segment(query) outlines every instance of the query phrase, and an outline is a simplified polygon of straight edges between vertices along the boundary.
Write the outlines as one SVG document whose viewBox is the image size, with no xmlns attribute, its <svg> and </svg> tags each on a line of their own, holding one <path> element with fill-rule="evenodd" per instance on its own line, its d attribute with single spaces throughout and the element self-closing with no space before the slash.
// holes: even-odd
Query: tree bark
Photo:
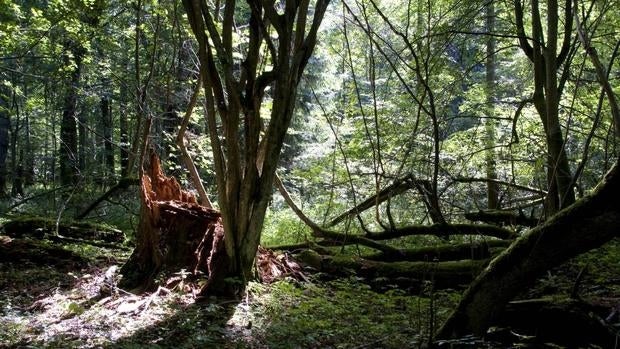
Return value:
<svg viewBox="0 0 620 349">
<path fill-rule="evenodd" d="M 531 230 L 516 241 L 504 252 L 494 260 L 471 285 L 464 295 L 457 308 L 437 334 L 438 338 L 458 337 L 468 333 L 482 335 L 498 316 L 507 302 L 532 283 L 547 270 L 560 264 L 573 257 L 597 247 L 619 235 L 620 217 L 620 204 L 617 199 L 620 189 L 620 175 L 617 163 L 592 193 L 557 214 L 540 226 Z"/>
<path fill-rule="evenodd" d="M 100 107 L 102 119 L 103 133 L 104 153 L 105 167 L 108 175 L 113 176 L 115 172 L 115 166 L 112 135 L 113 133 L 113 123 L 111 110 L 110 99 L 107 95 L 103 95 L 100 100 Z"/>
<path fill-rule="evenodd" d="M 7 180 L 6 161 L 8 152 L 10 123 L 9 112 L 10 108 L 9 97 L 9 90 L 2 84 L 0 84 L 0 198 L 7 196 Z"/>
<path fill-rule="evenodd" d="M 73 60 L 66 54 L 64 58 L 64 62 L 66 66 L 74 65 L 70 72 L 70 78 L 65 92 L 64 103 L 60 133 L 59 164 L 60 162 L 60 180 L 63 185 L 72 185 L 76 183 L 78 178 L 78 151 L 77 124 L 76 120 L 78 88 L 80 80 L 83 53 L 83 49 L 79 46 L 80 44 L 68 38 L 64 48 L 73 54 Z"/>
</svg>

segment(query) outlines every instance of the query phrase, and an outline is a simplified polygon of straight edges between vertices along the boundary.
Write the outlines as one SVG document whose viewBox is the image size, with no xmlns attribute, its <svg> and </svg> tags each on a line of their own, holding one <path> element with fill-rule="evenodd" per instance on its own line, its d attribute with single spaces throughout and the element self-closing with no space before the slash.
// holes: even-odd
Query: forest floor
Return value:
<svg viewBox="0 0 620 349">
<path fill-rule="evenodd" d="M 431 297 L 409 294 L 396 288 L 378 293 L 355 278 L 321 281 L 311 278 L 307 283 L 286 279 L 270 284 L 250 283 L 246 297 L 238 302 L 211 300 L 196 304 L 193 294 L 201 286 L 182 271 L 160 280 L 160 287 L 154 292 L 137 296 L 111 287 L 116 276 L 114 272 L 128 256 L 128 252 L 74 244 L 60 246 L 35 240 L 10 238 L 0 235 L 0 348 L 169 348 L 416 348 L 425 345 L 429 334 L 445 319 L 458 301 L 460 291 L 435 291 Z M 581 280 L 580 295 L 606 299 L 620 305 L 620 241 L 616 240 L 594 253 L 590 253 L 552 272 L 525 296 L 538 297 L 549 294 L 569 294 L 579 271 L 587 265 L 589 270 Z M 466 345 L 454 347 L 503 347 L 472 338 Z"/>
</svg>

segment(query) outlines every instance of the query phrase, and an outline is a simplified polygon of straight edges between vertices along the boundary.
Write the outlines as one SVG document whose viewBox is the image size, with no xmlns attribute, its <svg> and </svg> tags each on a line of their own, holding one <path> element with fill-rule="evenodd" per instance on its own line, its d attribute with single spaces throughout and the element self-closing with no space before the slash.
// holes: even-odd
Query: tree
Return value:
<svg viewBox="0 0 620 349">
<path fill-rule="evenodd" d="M 225 261 L 210 278 L 209 287 L 202 291 L 206 294 L 230 294 L 244 288 L 248 280 L 252 278 L 252 267 L 258 247 L 267 206 L 271 196 L 275 172 L 285 135 L 293 114 L 297 87 L 316 42 L 318 29 L 329 1 L 318 0 L 312 9 L 308 1 L 287 2 L 282 12 L 276 9 L 276 4 L 250 0 L 244 7 L 231 0 L 225 2 L 221 22 L 219 8 L 210 8 L 204 0 L 183 0 L 192 30 L 198 42 L 201 76 L 206 99 L 206 115 L 214 160 L 218 197 L 225 237 Z M 241 21 L 247 21 L 249 27 L 241 34 L 247 38 L 247 45 L 233 39 L 233 32 Z M 272 102 L 266 126 L 262 120 L 266 100 Z M 137 241 L 138 249 L 148 241 Z M 277 34 L 277 39 L 272 39 L 273 31 Z M 241 50 L 243 59 L 237 58 Z M 311 12 L 312 22 L 308 23 Z M 267 47 L 266 53 L 260 48 Z"/>
<path fill-rule="evenodd" d="M 0 86 L 0 198 L 6 195 L 7 174 L 6 167 L 6 160 L 8 151 L 10 122 L 9 113 L 10 106 L 8 92 L 8 88 L 2 83 Z"/>
<path fill-rule="evenodd" d="M 494 1 L 490 0 L 486 5 L 486 27 L 487 35 L 486 52 L 486 79 L 487 115 L 485 131 L 486 131 L 486 172 L 487 178 L 492 180 L 487 182 L 487 208 L 492 209 L 499 209 L 499 187 L 497 183 L 493 181 L 497 179 L 495 154 L 496 140 L 496 123 L 494 120 L 495 115 L 494 111 L 495 107 L 495 102 L 494 98 L 495 94 L 496 58 L 495 48 L 496 46 L 494 34 L 495 28 L 495 10 Z"/>
<path fill-rule="evenodd" d="M 545 222 L 527 232 L 498 257 L 492 261 L 466 291 L 457 307 L 437 334 L 439 338 L 457 337 L 472 332 L 478 335 L 483 335 L 494 320 L 498 318 L 507 302 L 532 283 L 546 271 L 580 254 L 595 248 L 619 236 L 618 229 L 620 222 L 620 205 L 615 198 L 620 192 L 620 158 L 616 158 L 615 164 L 591 193 L 587 195 L 561 210 Z M 608 73 L 603 68 L 584 28 L 579 22 L 577 12 L 573 15 L 577 22 L 577 30 L 587 53 L 595 66 L 598 80 L 609 101 L 611 118 L 617 126 L 620 118 L 617 100 L 608 79 Z M 548 8 L 553 8 L 554 4 L 547 3 Z M 572 4 L 567 2 L 567 12 Z"/>
<path fill-rule="evenodd" d="M 437 334 L 437 338 L 450 338 L 472 333 L 482 336 L 494 320 L 498 318 L 506 303 L 548 270 L 579 254 L 589 251 L 618 236 L 618 225 L 620 221 L 620 206 L 614 198 L 620 193 L 620 175 L 617 163 L 592 194 L 585 197 L 555 215 L 543 224 L 529 231 L 489 264 L 489 265 L 469 287 L 455 310 Z"/>
<path fill-rule="evenodd" d="M 78 90 L 80 81 L 82 66 L 82 61 L 85 54 L 84 49 L 79 41 L 67 38 L 64 44 L 65 53 L 63 57 L 65 65 L 69 71 L 69 78 L 66 86 L 60 133 L 60 152 L 59 156 L 60 170 L 60 177 L 62 185 L 71 185 L 77 183 L 79 171 L 78 162 L 78 146 L 77 123 L 77 108 Z"/>
<path fill-rule="evenodd" d="M 521 48 L 533 64 L 534 78 L 534 84 L 533 103 L 541 119 L 545 132 L 548 151 L 547 166 L 547 182 L 548 192 L 546 200 L 546 212 L 549 217 L 560 209 L 567 207 L 575 202 L 575 195 L 572 183 L 572 174 L 566 153 L 564 136 L 562 132 L 559 114 L 559 106 L 563 88 L 569 74 L 564 74 L 558 79 L 559 72 L 564 64 L 564 72 L 569 70 L 573 46 L 573 9 L 571 0 L 565 1 L 563 16 L 563 25 L 562 42 L 558 43 L 560 19 L 560 9 L 556 0 L 550 0 L 546 2 L 546 12 L 542 10 L 538 0 L 531 0 L 531 21 L 532 31 L 531 35 L 527 35 L 525 30 L 524 13 L 522 1 L 518 0 L 515 5 L 516 30 Z M 542 18 L 546 18 L 546 33 L 543 33 Z"/>
</svg>

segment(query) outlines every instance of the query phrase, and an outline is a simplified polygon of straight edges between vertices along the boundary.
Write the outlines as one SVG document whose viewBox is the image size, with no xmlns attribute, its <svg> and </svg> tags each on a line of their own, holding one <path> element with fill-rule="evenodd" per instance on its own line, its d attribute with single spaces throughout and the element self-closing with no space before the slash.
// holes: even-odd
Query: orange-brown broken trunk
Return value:
<svg viewBox="0 0 620 349">
<path fill-rule="evenodd" d="M 202 272 L 209 276 L 208 285 L 214 272 L 226 257 L 223 239 L 224 234 L 219 211 L 199 205 L 194 195 L 182 189 L 180 185 L 174 178 L 165 176 L 161 168 L 159 158 L 152 152 L 141 179 L 141 204 L 140 221 L 136 238 L 136 246 L 130 258 L 121 269 L 122 278 L 118 286 L 125 289 L 145 290 L 151 287 L 156 276 L 163 271 L 176 271 L 182 269 L 194 272 Z"/>
</svg>

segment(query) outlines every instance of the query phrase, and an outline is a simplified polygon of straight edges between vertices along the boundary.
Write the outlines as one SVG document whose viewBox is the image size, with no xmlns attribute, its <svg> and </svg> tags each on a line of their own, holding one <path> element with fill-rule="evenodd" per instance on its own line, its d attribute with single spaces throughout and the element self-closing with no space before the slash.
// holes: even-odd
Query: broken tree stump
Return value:
<svg viewBox="0 0 620 349">
<path fill-rule="evenodd" d="M 136 246 L 130 258 L 121 269 L 122 278 L 118 285 L 123 288 L 145 290 L 151 287 L 156 276 L 163 271 L 174 271 L 182 269 L 195 272 L 201 272 L 210 275 L 213 268 L 220 264 L 220 256 L 224 255 L 223 230 L 219 211 L 199 205 L 194 195 L 188 191 L 182 189 L 180 185 L 174 178 L 164 176 L 159 159 L 155 153 L 151 152 L 149 161 L 141 178 L 140 191 L 141 206 L 140 221 L 136 238 Z"/>
</svg>

